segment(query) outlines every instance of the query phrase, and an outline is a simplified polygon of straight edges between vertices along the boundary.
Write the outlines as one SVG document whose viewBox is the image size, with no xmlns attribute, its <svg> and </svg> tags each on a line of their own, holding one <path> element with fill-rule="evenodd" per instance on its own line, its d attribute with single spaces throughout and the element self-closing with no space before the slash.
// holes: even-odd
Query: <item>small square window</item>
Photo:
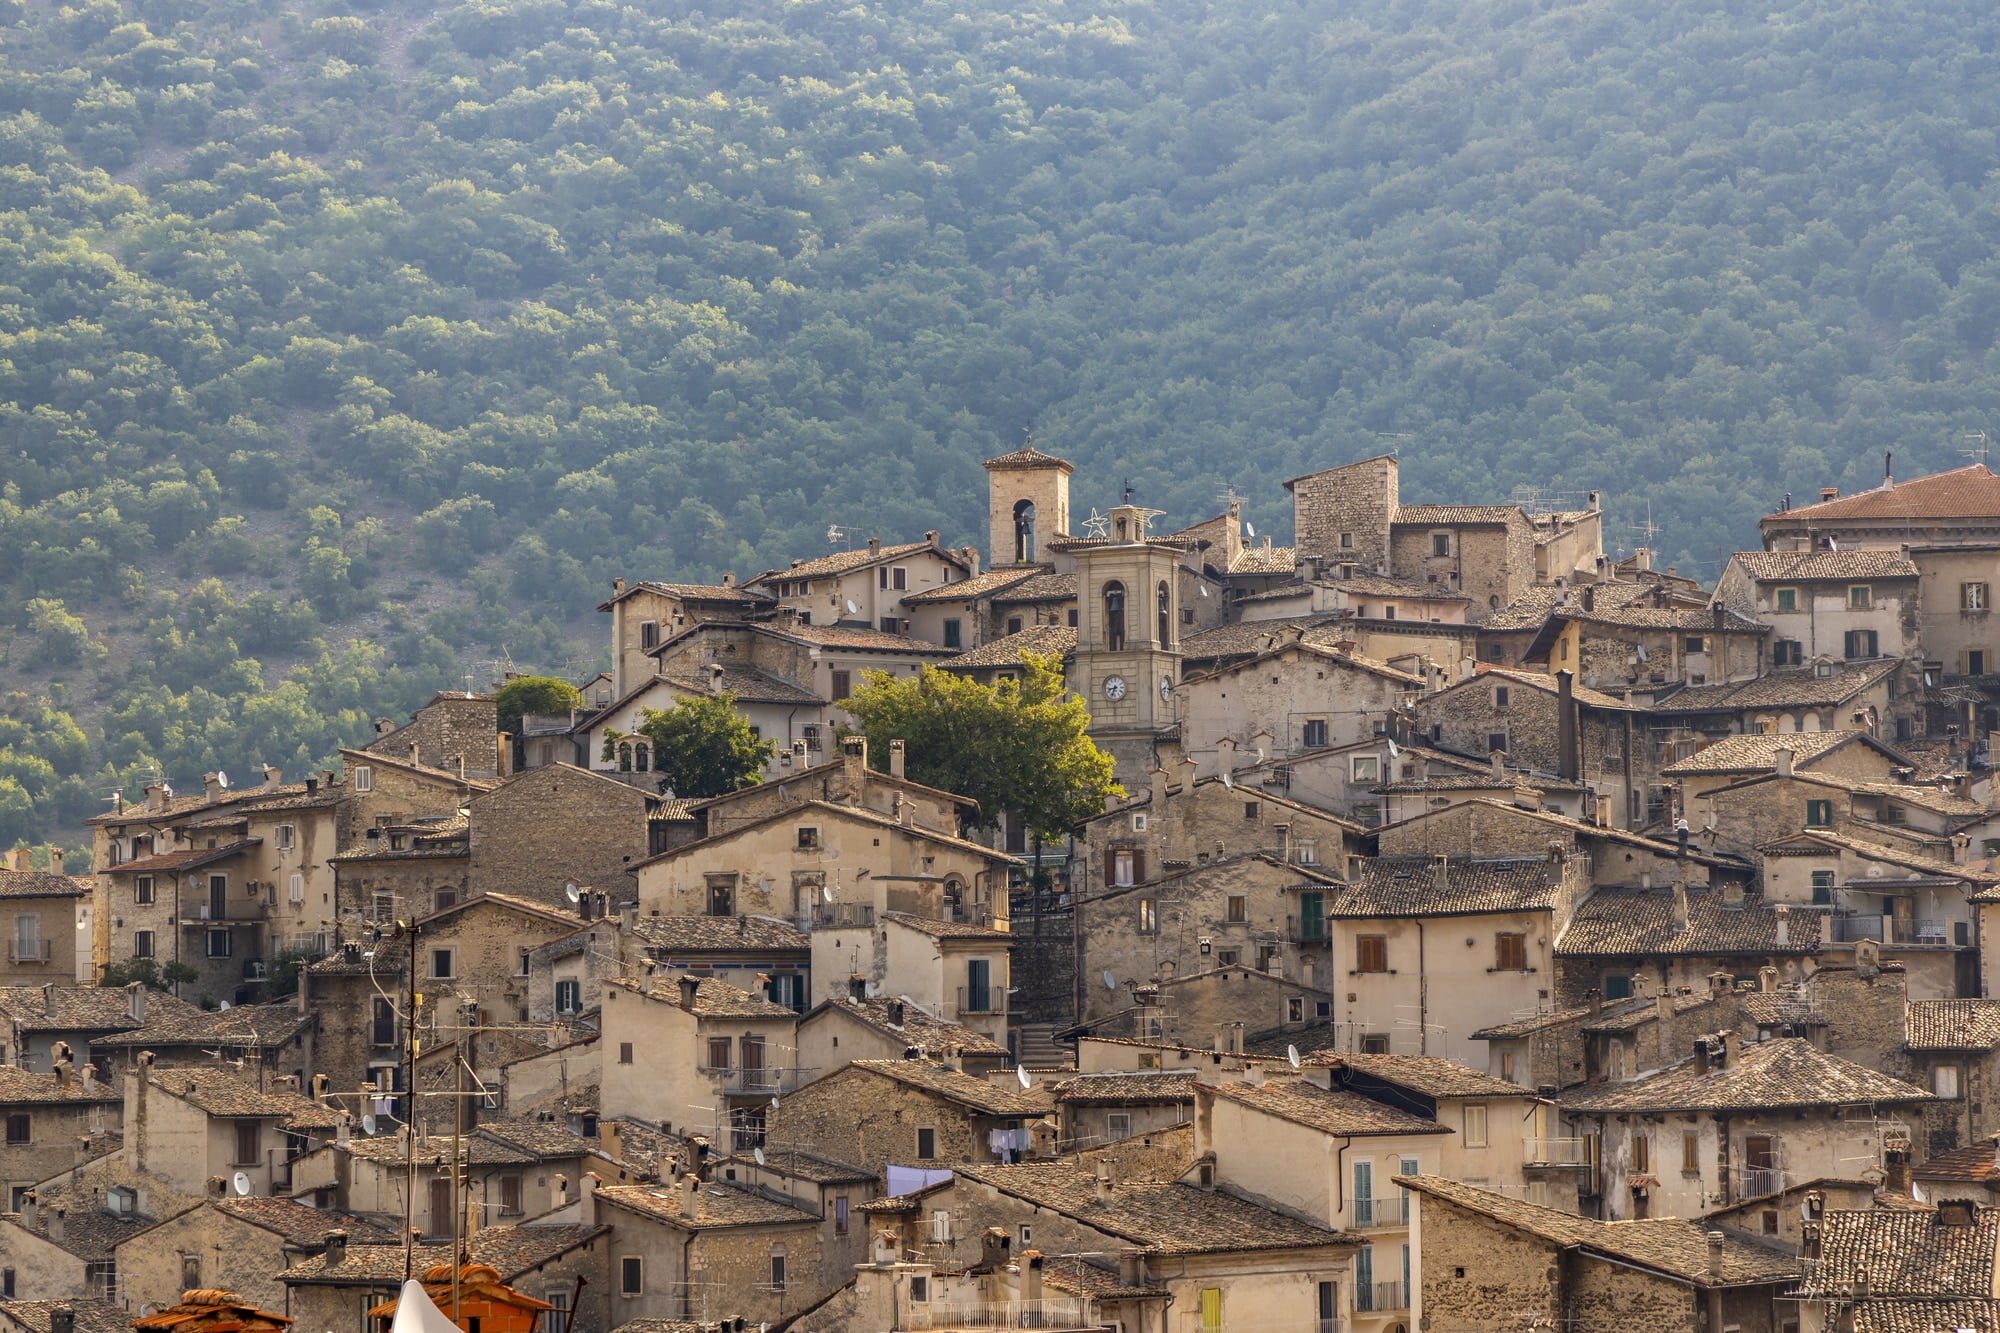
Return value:
<svg viewBox="0 0 2000 1333">
<path fill-rule="evenodd" d="M 1361 935 L 1356 937 L 1356 952 L 1355 971 L 1363 973 L 1384 973 L 1388 971 L 1386 956 L 1386 935 Z"/>
<path fill-rule="evenodd" d="M 797 849 L 802 850 L 819 850 L 821 846 L 820 837 L 820 829 L 816 826 L 799 826 L 797 830 Z"/>
<path fill-rule="evenodd" d="M 1508 749 L 1508 737 L 1506 731 L 1489 732 L 1486 739 L 1488 753 L 1505 753 Z"/>
<path fill-rule="evenodd" d="M 1775 591 L 1775 600 L 1774 609 L 1779 612 L 1795 612 L 1798 608 L 1798 590 L 1794 588 L 1780 588 Z"/>
<path fill-rule="evenodd" d="M 1848 590 L 1848 605 L 1850 610 L 1865 610 L 1870 609 L 1872 604 L 1871 587 L 1865 584 L 1850 586 Z"/>
<path fill-rule="evenodd" d="M 1304 748 L 1311 749 L 1324 748 L 1327 744 L 1328 732 L 1327 721 L 1323 719 L 1309 719 L 1304 722 L 1302 730 L 1302 743 Z"/>
<path fill-rule="evenodd" d="M 1380 763 L 1378 755 L 1359 755 L 1351 758 L 1351 780 L 1355 783 L 1373 783 L 1380 780 Z"/>
<path fill-rule="evenodd" d="M 352 770 L 352 781 L 353 789 L 358 793 L 367 793 L 372 791 L 373 781 L 373 772 L 371 766 L 358 766 Z"/>
<path fill-rule="evenodd" d="M 1989 609 L 1988 585 L 1984 582 L 1966 582 L 1961 585 L 1961 609 L 1967 612 L 1983 612 Z"/>
<path fill-rule="evenodd" d="M 1433 557 L 1448 557 L 1451 553 L 1451 537 L 1449 533 L 1432 533 L 1431 538 L 1431 553 Z"/>
<path fill-rule="evenodd" d="M 1831 827 L 1833 823 L 1833 804 L 1831 800 L 1816 799 L 1806 801 L 1806 826 L 1811 827 Z"/>
<path fill-rule="evenodd" d="M 621 1295 L 630 1297 L 643 1295 L 643 1259 L 639 1256 L 622 1256 L 620 1260 L 620 1284 Z"/>
<path fill-rule="evenodd" d="M 1243 808 L 1243 818 L 1247 821 L 1258 821 L 1260 813 L 1260 803 L 1256 801 L 1245 801 Z"/>
<path fill-rule="evenodd" d="M 454 977 L 453 964 L 453 950 L 447 948 L 431 950 L 431 977 L 435 979 L 449 979 Z"/>
<path fill-rule="evenodd" d="M 1229 923 L 1234 923 L 1238 924 L 1247 922 L 1247 895 L 1227 895 L 1225 905 L 1225 920 Z"/>
</svg>

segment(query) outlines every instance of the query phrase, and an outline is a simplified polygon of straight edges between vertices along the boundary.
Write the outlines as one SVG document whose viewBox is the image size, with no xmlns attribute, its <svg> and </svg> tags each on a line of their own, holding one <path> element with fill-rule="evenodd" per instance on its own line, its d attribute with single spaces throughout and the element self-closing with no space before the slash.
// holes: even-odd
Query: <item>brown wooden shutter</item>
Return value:
<svg viewBox="0 0 2000 1333">
<path fill-rule="evenodd" d="M 1116 884 L 1116 863 L 1119 849 L 1109 848 L 1105 850 L 1104 873 L 1104 883 L 1107 888 Z"/>
<path fill-rule="evenodd" d="M 1147 882 L 1147 878 L 1145 866 L 1145 853 L 1143 849 L 1134 849 L 1132 853 L 1133 861 L 1133 876 L 1135 884 L 1142 884 Z"/>
</svg>

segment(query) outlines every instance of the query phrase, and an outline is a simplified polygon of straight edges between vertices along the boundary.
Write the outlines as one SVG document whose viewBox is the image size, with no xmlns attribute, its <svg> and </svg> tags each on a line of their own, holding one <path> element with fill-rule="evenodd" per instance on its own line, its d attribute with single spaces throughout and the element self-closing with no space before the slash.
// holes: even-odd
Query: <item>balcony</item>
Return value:
<svg viewBox="0 0 2000 1333">
<path fill-rule="evenodd" d="M 1399 1190 L 1396 1197 L 1354 1198 L 1353 1203 L 1353 1224 L 1356 1229 L 1407 1227 L 1409 1220 L 1408 1192 Z"/>
<path fill-rule="evenodd" d="M 812 929 L 872 928 L 874 924 L 874 907 L 870 904 L 838 902 L 834 903 L 821 903 L 813 904 L 810 921 Z"/>
<path fill-rule="evenodd" d="M 1327 918 L 1321 917 L 1308 917 L 1288 916 L 1286 937 L 1289 942 L 1302 945 L 1326 945 L 1330 937 Z"/>
<path fill-rule="evenodd" d="M 729 1096 L 768 1097 L 788 1094 L 803 1082 L 800 1069 L 764 1067 L 751 1068 L 703 1066 L 701 1070 L 712 1082 L 717 1091 Z"/>
<path fill-rule="evenodd" d="M 1391 1280 L 1359 1285 L 1356 1289 L 1356 1308 L 1358 1313 L 1376 1313 L 1402 1311 L 1408 1308 L 1407 1292 L 1404 1283 L 1399 1280 Z"/>
<path fill-rule="evenodd" d="M 10 943 L 9 960 L 16 965 L 42 965 L 50 963 L 53 958 L 53 941 L 48 939 L 36 940 L 18 938 Z"/>
<path fill-rule="evenodd" d="M 1079 1298 L 1046 1298 L 1041 1300 L 985 1303 L 936 1301 L 910 1305 L 908 1313 L 894 1326 L 898 1331 L 965 1330 L 1092 1330 L 1099 1326 L 1091 1300 Z"/>
<path fill-rule="evenodd" d="M 1757 1198 L 1777 1193 L 1788 1187 L 1786 1173 L 1776 1168 L 1753 1167 L 1742 1170 L 1739 1177 L 1740 1198 L 1746 1199 Z"/>
<path fill-rule="evenodd" d="M 1006 988 L 998 986 L 990 986 L 982 990 L 975 990 L 964 987 L 957 988 L 957 1016 L 975 1016 L 1002 1015 L 1006 1013 Z"/>
<path fill-rule="evenodd" d="M 1529 1138 L 1524 1139 L 1524 1165 L 1531 1167 L 1588 1167 L 1586 1139 L 1579 1137 Z"/>
<path fill-rule="evenodd" d="M 1912 919 L 1880 914 L 1834 915 L 1829 920 L 1832 940 L 1845 943 L 1874 939 L 1886 945 L 1912 945 L 1942 947 L 1951 944 L 1960 923 L 1944 919 Z"/>
</svg>

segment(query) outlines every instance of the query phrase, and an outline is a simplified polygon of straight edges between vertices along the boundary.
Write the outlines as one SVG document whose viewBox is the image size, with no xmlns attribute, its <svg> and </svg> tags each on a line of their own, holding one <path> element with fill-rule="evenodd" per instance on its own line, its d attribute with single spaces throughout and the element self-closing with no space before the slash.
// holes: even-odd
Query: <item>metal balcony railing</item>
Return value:
<svg viewBox="0 0 2000 1333">
<path fill-rule="evenodd" d="M 1397 1197 L 1354 1198 L 1353 1203 L 1354 1226 L 1358 1229 L 1382 1227 L 1400 1227 L 1408 1224 L 1409 1218 L 1408 1192 L 1397 1190 Z"/>
<path fill-rule="evenodd" d="M 1540 1138 L 1529 1137 L 1524 1140 L 1524 1164 L 1531 1166 L 1584 1166 L 1588 1164 L 1585 1147 L 1585 1140 L 1581 1137 L 1562 1137 Z"/>
<path fill-rule="evenodd" d="M 1373 1287 L 1373 1310 L 1378 1311 L 1398 1311 L 1408 1308 L 1408 1299 L 1404 1283 L 1399 1280 L 1374 1282 Z"/>
<path fill-rule="evenodd" d="M 1287 938 L 1290 943 L 1320 945 L 1326 944 L 1329 939 L 1328 919 L 1320 916 L 1305 917 L 1291 916 L 1287 919 Z"/>
<path fill-rule="evenodd" d="M 1040 1300 L 983 1303 L 934 1301 L 912 1305 L 894 1328 L 919 1333 L 931 1330 L 1005 1330 L 1028 1329 L 1063 1330 L 1092 1328 L 1098 1324 L 1092 1302 L 1082 1298 L 1045 1298 Z"/>
<path fill-rule="evenodd" d="M 965 987 L 959 987 L 957 993 L 957 1014 L 962 1015 L 1002 1015 L 1006 1013 L 1006 989 L 999 986 L 990 986 L 983 990 L 970 990 Z"/>
<path fill-rule="evenodd" d="M 10 943 L 9 957 L 11 962 L 18 964 L 45 964 L 51 962 L 53 957 L 53 941 L 49 939 L 35 940 L 26 940 L 16 939 Z"/>
<path fill-rule="evenodd" d="M 1932 918 L 1912 919 L 1880 914 L 1847 914 L 1830 917 L 1832 937 L 1836 942 L 1853 942 L 1863 940 L 1874 940 L 1886 944 L 1944 946 L 1953 940 L 1953 921 Z"/>
<path fill-rule="evenodd" d="M 1746 1199 L 1760 1197 L 1776 1193 L 1786 1188 L 1786 1173 L 1777 1168 L 1746 1168 L 1741 1172 L 1740 1181 L 1741 1197 Z"/>
<path fill-rule="evenodd" d="M 853 903 L 821 903 L 813 905 L 810 924 L 815 928 L 861 928 L 872 927 L 874 923 L 874 909 L 871 904 Z"/>
</svg>

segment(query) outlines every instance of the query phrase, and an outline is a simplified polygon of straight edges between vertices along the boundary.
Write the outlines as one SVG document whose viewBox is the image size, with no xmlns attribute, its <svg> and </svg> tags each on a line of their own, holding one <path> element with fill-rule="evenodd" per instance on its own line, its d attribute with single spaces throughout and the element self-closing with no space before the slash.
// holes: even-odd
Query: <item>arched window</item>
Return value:
<svg viewBox="0 0 2000 1333">
<path fill-rule="evenodd" d="M 1172 641 L 1171 633 L 1169 589 L 1167 583 L 1163 581 L 1158 584 L 1157 593 L 1157 646 L 1162 649 L 1169 647 Z"/>
<path fill-rule="evenodd" d="M 632 770 L 632 746 L 628 743 L 620 743 L 617 748 L 618 772 L 628 772 Z"/>
<path fill-rule="evenodd" d="M 1125 645 L 1125 611 L 1126 607 L 1125 590 L 1122 583 L 1112 582 L 1104 586 L 1103 597 L 1106 647 L 1112 651 L 1122 650 Z"/>
<path fill-rule="evenodd" d="M 650 745 L 646 742 L 637 742 L 634 747 L 634 766 L 636 772 L 647 772 L 650 768 Z"/>
<path fill-rule="evenodd" d="M 1014 533 L 1014 558 L 1017 563 L 1028 563 L 1034 560 L 1034 542 L 1035 506 L 1032 501 L 1024 499 L 1016 504 L 1013 511 Z"/>
</svg>

